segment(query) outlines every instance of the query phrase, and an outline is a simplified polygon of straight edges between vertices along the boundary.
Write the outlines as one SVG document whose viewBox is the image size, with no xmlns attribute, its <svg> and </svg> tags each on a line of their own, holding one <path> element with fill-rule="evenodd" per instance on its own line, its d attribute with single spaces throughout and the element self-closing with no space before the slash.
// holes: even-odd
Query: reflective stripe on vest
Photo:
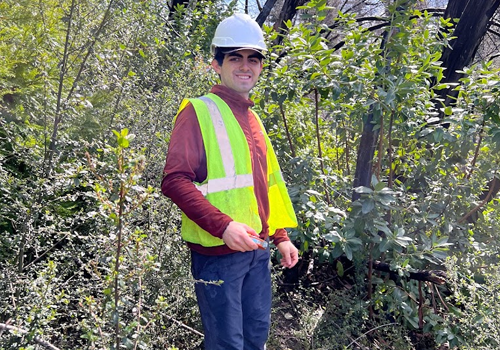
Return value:
<svg viewBox="0 0 500 350">
<path fill-rule="evenodd" d="M 200 98 L 206 105 L 210 114 L 221 153 L 222 161 L 226 176 L 225 178 L 211 179 L 210 178 L 206 184 L 196 186 L 205 197 L 209 193 L 218 192 L 238 188 L 253 186 L 253 175 L 251 174 L 236 175 L 235 163 L 231 146 L 229 140 L 229 136 L 219 109 L 213 100 L 206 96 L 200 97 Z"/>
<path fill-rule="evenodd" d="M 257 232 L 261 232 L 262 224 L 254 191 L 251 156 L 246 138 L 239 124 L 228 105 L 219 97 L 211 93 L 203 97 L 182 101 L 178 114 L 191 101 L 197 116 L 207 157 L 207 179 L 202 183 L 194 183 L 197 189 L 216 207 L 235 221 L 247 224 Z M 257 115 L 253 113 L 261 128 L 267 148 L 266 154 L 268 171 L 267 175 L 270 216 L 268 222 L 270 235 L 273 235 L 278 228 L 297 227 L 297 222 L 294 211 L 283 180 L 277 159 L 269 139 L 261 122 Z M 224 245 L 223 241 L 207 232 L 182 213 L 182 236 L 186 241 L 209 247 Z"/>
</svg>

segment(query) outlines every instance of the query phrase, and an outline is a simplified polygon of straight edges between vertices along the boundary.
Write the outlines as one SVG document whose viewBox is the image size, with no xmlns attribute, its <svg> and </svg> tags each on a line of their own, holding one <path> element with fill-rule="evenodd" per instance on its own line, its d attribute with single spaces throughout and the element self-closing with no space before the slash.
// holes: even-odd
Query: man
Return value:
<svg viewBox="0 0 500 350">
<path fill-rule="evenodd" d="M 194 99 L 184 100 L 176 117 L 168 152 L 161 191 L 182 209 L 182 236 L 191 250 L 192 274 L 197 281 L 195 288 L 205 334 L 205 349 L 236 350 L 265 349 L 270 325 L 271 299 L 271 284 L 269 262 L 270 254 L 267 242 L 271 238 L 282 256 L 281 264 L 291 269 L 298 261 L 298 251 L 290 241 L 284 228 L 297 226 L 297 221 L 274 152 L 260 120 L 251 110 L 253 103 L 249 98 L 249 93 L 256 83 L 262 70 L 266 47 L 261 29 L 248 15 L 236 14 L 219 23 L 212 42 L 213 68 L 220 76 L 221 84 L 213 87 L 208 95 Z"/>
</svg>

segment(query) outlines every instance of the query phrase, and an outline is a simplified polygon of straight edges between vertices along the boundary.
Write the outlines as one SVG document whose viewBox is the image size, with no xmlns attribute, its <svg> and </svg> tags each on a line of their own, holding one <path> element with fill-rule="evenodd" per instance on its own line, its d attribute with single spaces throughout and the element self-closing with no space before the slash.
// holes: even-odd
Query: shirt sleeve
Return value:
<svg viewBox="0 0 500 350">
<path fill-rule="evenodd" d="M 206 156 L 199 124 L 192 104 L 188 104 L 177 117 L 171 137 L 166 159 L 161 187 L 163 194 L 168 197 L 183 211 L 185 215 L 213 236 L 220 238 L 227 226 L 232 220 L 229 216 L 223 213 L 209 202 L 195 186 L 193 182 L 203 182 L 207 175 Z"/>
<path fill-rule="evenodd" d="M 275 246 L 276 246 L 280 243 L 284 242 L 285 241 L 290 241 L 286 230 L 284 229 L 277 229 L 274 235 L 270 236 Z"/>
</svg>

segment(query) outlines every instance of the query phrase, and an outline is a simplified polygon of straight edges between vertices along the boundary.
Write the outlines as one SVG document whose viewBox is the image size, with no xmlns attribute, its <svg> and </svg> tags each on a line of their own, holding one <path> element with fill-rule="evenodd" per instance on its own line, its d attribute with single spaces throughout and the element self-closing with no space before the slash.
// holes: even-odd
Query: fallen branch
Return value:
<svg viewBox="0 0 500 350">
<path fill-rule="evenodd" d="M 356 342 L 360 339 L 370 333 L 376 330 L 384 327 L 396 325 L 396 323 L 389 323 L 387 324 L 381 325 L 369 330 L 351 342 L 346 348 L 347 350 L 352 344 L 360 345 Z"/>
<path fill-rule="evenodd" d="M 28 334 L 28 331 L 24 329 L 14 326 L 9 325 L 2 323 L 0 323 L 0 330 L 4 330 L 13 331 L 23 335 Z M 36 343 L 50 350 L 60 350 L 60 349 L 46 341 L 37 336 L 36 335 L 33 339 Z"/>
<path fill-rule="evenodd" d="M 180 321 L 179 321 L 168 315 L 165 315 L 166 318 L 175 323 L 181 327 L 201 337 L 204 337 L 204 334 L 191 327 L 188 326 Z"/>
<path fill-rule="evenodd" d="M 414 280 L 431 282 L 435 284 L 441 285 L 445 284 L 447 277 L 446 272 L 441 270 L 417 270 L 409 273 L 409 278 Z M 395 273 L 395 271 L 392 271 L 389 264 L 377 261 L 373 261 L 373 268 L 379 271 L 391 273 Z"/>
</svg>

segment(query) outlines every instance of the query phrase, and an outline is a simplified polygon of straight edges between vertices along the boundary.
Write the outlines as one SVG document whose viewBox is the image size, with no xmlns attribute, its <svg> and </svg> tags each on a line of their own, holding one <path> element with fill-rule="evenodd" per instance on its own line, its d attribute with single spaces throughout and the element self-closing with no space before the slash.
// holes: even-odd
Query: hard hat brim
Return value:
<svg viewBox="0 0 500 350">
<path fill-rule="evenodd" d="M 219 47 L 221 53 L 226 54 L 234 53 L 235 52 L 245 50 L 251 50 L 256 52 L 260 54 L 261 58 L 266 58 L 266 55 L 260 50 L 255 48 L 249 47 L 227 48 L 229 49 L 225 50 L 223 49 L 225 48 Z"/>
</svg>

